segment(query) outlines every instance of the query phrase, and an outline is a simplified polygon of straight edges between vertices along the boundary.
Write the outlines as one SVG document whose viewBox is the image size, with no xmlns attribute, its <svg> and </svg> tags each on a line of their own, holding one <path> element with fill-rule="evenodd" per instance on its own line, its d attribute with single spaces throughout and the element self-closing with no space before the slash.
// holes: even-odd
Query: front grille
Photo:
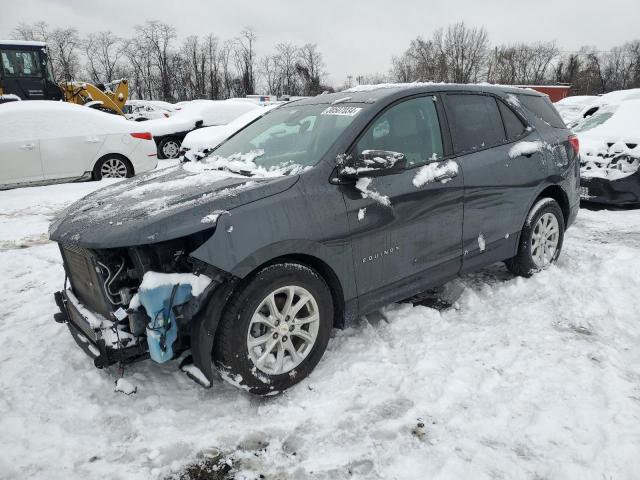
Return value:
<svg viewBox="0 0 640 480">
<path fill-rule="evenodd" d="M 89 250 L 80 247 L 69 245 L 63 245 L 61 248 L 62 255 L 66 272 L 71 284 L 72 290 L 80 302 L 92 311 L 99 313 L 108 318 L 110 317 L 111 308 L 104 292 L 102 284 L 103 280 L 96 271 L 97 261 L 95 255 Z"/>
</svg>

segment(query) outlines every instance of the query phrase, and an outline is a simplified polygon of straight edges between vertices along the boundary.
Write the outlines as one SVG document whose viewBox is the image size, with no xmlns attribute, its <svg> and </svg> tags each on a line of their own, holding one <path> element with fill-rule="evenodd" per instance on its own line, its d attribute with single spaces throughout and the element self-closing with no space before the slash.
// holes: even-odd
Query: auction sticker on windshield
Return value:
<svg viewBox="0 0 640 480">
<path fill-rule="evenodd" d="M 321 112 L 321 115 L 333 115 L 354 116 L 356 115 L 363 109 L 359 107 L 339 106 L 331 106 Z"/>
</svg>

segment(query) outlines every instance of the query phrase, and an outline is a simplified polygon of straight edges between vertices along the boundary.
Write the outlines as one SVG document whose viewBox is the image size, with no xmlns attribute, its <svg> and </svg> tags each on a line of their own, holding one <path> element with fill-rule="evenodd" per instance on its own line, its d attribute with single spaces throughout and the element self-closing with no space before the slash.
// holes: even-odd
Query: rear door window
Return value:
<svg viewBox="0 0 640 480">
<path fill-rule="evenodd" d="M 520 102 L 537 117 L 555 128 L 566 128 L 566 126 L 555 108 L 550 101 L 547 96 L 536 96 L 519 94 L 517 96 Z"/>
<path fill-rule="evenodd" d="M 411 166 L 442 158 L 443 154 L 443 146 L 439 120 L 433 97 L 425 96 L 410 99 L 394 105 L 379 116 L 367 129 L 356 145 L 357 155 L 366 150 L 382 150 L 403 153 Z"/>
<path fill-rule="evenodd" d="M 502 102 L 498 101 L 498 104 L 501 114 L 508 140 L 513 140 L 517 138 L 522 135 L 526 131 L 526 127 L 517 115 L 508 107 Z"/>
<path fill-rule="evenodd" d="M 446 94 L 445 99 L 450 128 L 456 153 L 468 152 L 485 148 L 506 142 L 506 137 L 499 109 L 495 99 L 491 96 L 475 94 Z"/>
</svg>

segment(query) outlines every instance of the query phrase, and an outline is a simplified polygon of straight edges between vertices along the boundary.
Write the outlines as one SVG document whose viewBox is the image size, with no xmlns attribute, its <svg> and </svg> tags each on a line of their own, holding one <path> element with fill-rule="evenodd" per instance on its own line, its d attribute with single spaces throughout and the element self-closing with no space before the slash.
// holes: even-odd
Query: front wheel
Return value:
<svg viewBox="0 0 640 480">
<path fill-rule="evenodd" d="M 528 277 L 556 262 L 561 252 L 564 236 L 565 226 L 562 211 L 557 202 L 551 198 L 542 198 L 532 207 L 521 233 L 517 255 L 504 263 L 513 274 Z"/>
<path fill-rule="evenodd" d="M 307 377 L 317 364 L 325 351 L 332 326 L 334 310 L 331 294 L 325 281 L 311 268 L 297 263 L 284 263 L 267 266 L 257 274 L 230 299 L 221 320 L 214 349 L 215 362 L 223 378 L 236 386 L 261 395 L 272 394 L 285 390 Z"/>
</svg>

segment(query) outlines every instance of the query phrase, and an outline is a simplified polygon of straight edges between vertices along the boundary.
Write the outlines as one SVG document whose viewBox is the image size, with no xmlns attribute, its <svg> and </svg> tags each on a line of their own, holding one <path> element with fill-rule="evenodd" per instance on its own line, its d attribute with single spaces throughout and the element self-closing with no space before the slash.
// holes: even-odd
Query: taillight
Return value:
<svg viewBox="0 0 640 480">
<path fill-rule="evenodd" d="M 142 132 L 140 133 L 131 133 L 131 136 L 135 138 L 146 140 L 152 140 L 153 138 L 151 133 L 149 132 Z"/>
<path fill-rule="evenodd" d="M 579 155 L 579 141 L 578 137 L 574 135 L 570 135 L 568 139 L 570 144 L 574 151 L 575 155 Z"/>
</svg>

